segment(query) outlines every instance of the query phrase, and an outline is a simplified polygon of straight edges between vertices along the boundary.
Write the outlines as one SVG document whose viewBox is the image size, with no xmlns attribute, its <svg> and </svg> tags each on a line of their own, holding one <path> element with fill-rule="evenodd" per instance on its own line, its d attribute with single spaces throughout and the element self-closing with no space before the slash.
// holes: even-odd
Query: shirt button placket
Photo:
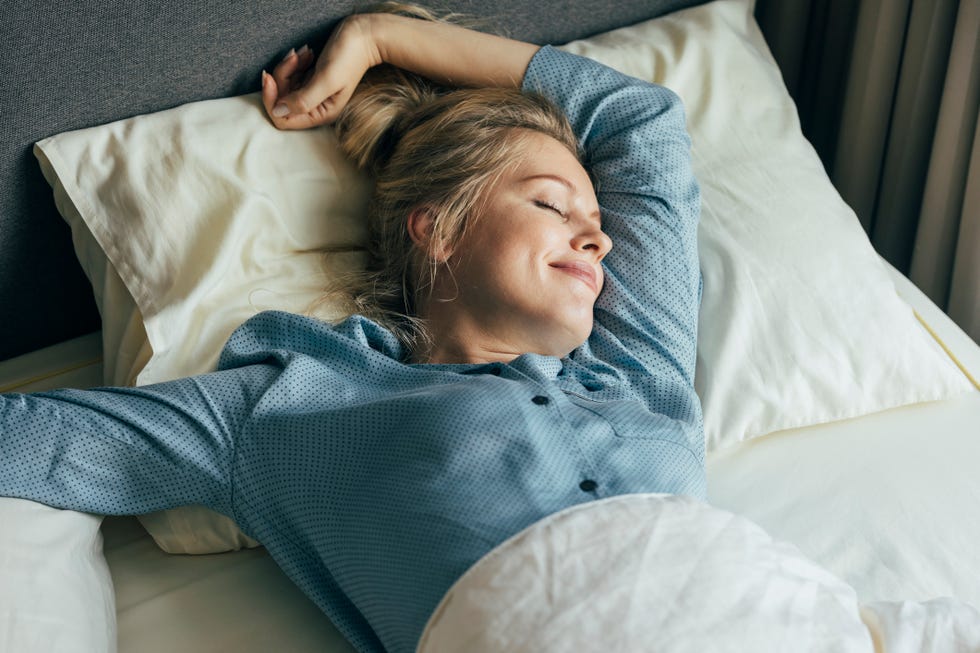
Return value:
<svg viewBox="0 0 980 653">
<path fill-rule="evenodd" d="M 590 493 L 595 492 L 598 486 L 597 482 L 591 479 L 585 479 L 579 483 L 579 487 L 583 492 Z M 536 395 L 531 398 L 531 400 L 535 405 L 544 406 L 550 403 L 549 397 L 542 395 Z"/>
</svg>

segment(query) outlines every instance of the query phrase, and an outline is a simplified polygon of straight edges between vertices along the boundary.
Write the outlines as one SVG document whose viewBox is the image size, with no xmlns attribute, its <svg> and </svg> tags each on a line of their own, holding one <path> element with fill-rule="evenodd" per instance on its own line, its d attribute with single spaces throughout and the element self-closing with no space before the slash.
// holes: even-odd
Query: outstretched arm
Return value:
<svg viewBox="0 0 980 653">
<path fill-rule="evenodd" d="M 314 54 L 307 49 L 290 53 L 269 75 L 264 73 L 262 94 L 265 107 L 275 125 L 281 129 L 302 129 L 334 122 L 346 104 L 365 72 L 376 64 L 387 63 L 447 85 L 483 87 L 520 87 L 527 67 L 539 46 L 479 32 L 442 22 L 424 20 L 386 13 L 351 15 L 336 28 L 314 65 Z"/>
<path fill-rule="evenodd" d="M 280 372 L 274 365 L 254 365 L 138 388 L 104 388 L 92 390 L 58 390 L 44 393 L 0 395 L 0 495 L 29 499 L 56 507 L 103 514 L 137 514 L 189 504 L 201 504 L 227 515 L 232 513 L 232 466 L 236 433 L 251 409 Z"/>
</svg>

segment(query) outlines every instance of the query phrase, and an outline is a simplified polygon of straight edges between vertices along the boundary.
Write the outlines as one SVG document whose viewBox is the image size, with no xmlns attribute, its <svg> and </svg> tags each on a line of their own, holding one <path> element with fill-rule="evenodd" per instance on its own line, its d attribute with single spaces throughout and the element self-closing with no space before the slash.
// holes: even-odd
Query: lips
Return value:
<svg viewBox="0 0 980 653">
<path fill-rule="evenodd" d="M 564 262 L 551 263 L 550 266 L 555 268 L 562 272 L 580 279 L 592 289 L 593 293 L 598 294 L 598 276 L 594 267 L 584 262 L 578 261 L 562 261 Z"/>
</svg>

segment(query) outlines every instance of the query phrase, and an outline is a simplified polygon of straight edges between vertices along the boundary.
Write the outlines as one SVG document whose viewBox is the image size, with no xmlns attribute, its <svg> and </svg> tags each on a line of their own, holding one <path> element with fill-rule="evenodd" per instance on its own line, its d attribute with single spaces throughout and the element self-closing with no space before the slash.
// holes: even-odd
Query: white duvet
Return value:
<svg viewBox="0 0 980 653">
<path fill-rule="evenodd" d="M 944 597 L 925 602 L 859 604 L 854 589 L 803 556 L 795 546 L 775 541 L 759 527 L 744 518 L 686 497 L 663 495 L 626 495 L 571 508 L 533 525 L 493 550 L 455 583 L 432 616 L 420 644 L 419 653 L 611 652 L 812 651 L 843 652 L 980 652 L 980 612 L 968 604 Z"/>
</svg>

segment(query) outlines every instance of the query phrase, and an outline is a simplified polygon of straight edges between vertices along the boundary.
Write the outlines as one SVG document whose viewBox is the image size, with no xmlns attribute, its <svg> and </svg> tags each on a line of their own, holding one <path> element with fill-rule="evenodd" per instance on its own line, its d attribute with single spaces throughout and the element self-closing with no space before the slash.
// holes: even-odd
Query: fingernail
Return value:
<svg viewBox="0 0 980 653">
<path fill-rule="evenodd" d="M 267 81 L 269 76 L 267 72 L 263 68 L 261 75 L 261 84 L 263 88 L 267 85 Z"/>
<path fill-rule="evenodd" d="M 284 61 L 295 55 L 296 55 L 296 53 L 295 49 L 290 49 L 290 51 L 284 56 L 283 61 Z"/>
<path fill-rule="evenodd" d="M 305 44 L 298 50 L 297 55 L 302 55 L 309 51 L 311 49 Z"/>
<path fill-rule="evenodd" d="M 284 104 L 277 104 L 272 111 L 272 115 L 275 117 L 280 118 L 288 116 L 290 112 L 289 108 Z"/>
</svg>

